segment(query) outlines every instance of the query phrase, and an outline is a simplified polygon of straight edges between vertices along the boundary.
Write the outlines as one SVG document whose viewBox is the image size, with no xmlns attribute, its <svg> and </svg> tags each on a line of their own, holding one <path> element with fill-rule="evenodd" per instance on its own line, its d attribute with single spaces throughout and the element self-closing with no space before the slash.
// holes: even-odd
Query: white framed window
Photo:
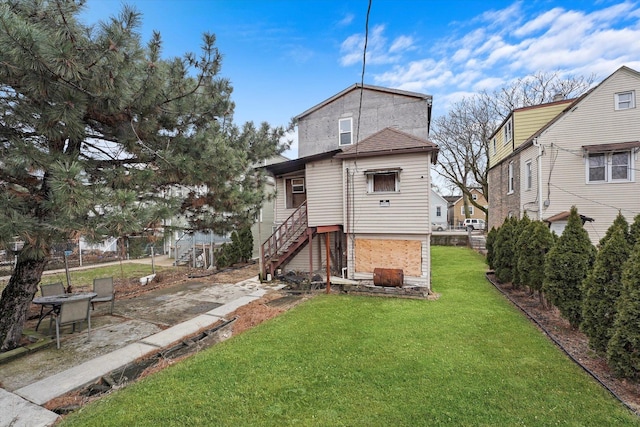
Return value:
<svg viewBox="0 0 640 427">
<path fill-rule="evenodd" d="M 339 120 L 339 146 L 347 145 L 351 145 L 353 143 L 352 136 L 352 118 L 344 118 Z"/>
<path fill-rule="evenodd" d="M 614 94 L 615 104 L 615 110 L 622 110 L 631 109 L 635 108 L 635 91 L 625 91 L 627 92 L 622 92 Z"/>
<path fill-rule="evenodd" d="M 586 177 L 587 183 L 629 182 L 633 180 L 631 164 L 632 155 L 631 151 L 618 151 L 603 153 L 590 153 L 586 161 Z"/>
<path fill-rule="evenodd" d="M 492 141 L 493 153 L 493 155 L 496 155 L 497 149 L 497 144 L 495 136 Z"/>
<path fill-rule="evenodd" d="M 477 201 L 478 197 L 479 196 L 475 193 L 473 193 L 472 196 L 472 200 Z"/>
<path fill-rule="evenodd" d="M 505 145 L 512 140 L 513 136 L 513 121 L 511 117 L 505 124 L 503 130 L 503 134 L 504 138 L 503 143 Z"/>
<path fill-rule="evenodd" d="M 471 205 L 468 205 L 467 208 L 470 216 L 474 215 L 474 210 L 475 206 Z M 465 212 L 465 208 L 463 204 L 461 207 L 461 214 L 462 216 L 466 216 Z"/>
<path fill-rule="evenodd" d="M 525 190 L 531 190 L 532 188 L 532 161 L 528 160 L 525 164 L 524 172 L 525 174 L 524 180 L 525 182 Z"/>
<path fill-rule="evenodd" d="M 291 179 L 291 183 L 292 193 L 304 193 L 305 191 L 305 185 L 304 178 L 294 178 L 296 179 Z"/>
<path fill-rule="evenodd" d="M 377 172 L 367 172 L 367 193 L 378 193 L 399 192 L 399 171 L 379 171 Z"/>
<path fill-rule="evenodd" d="M 436 206 L 436 217 L 442 217 L 442 207 L 440 206 Z"/>
<path fill-rule="evenodd" d="M 514 174 L 514 166 L 513 162 L 510 162 L 508 166 L 508 193 L 506 194 L 510 194 L 514 192 L 515 183 Z"/>
</svg>

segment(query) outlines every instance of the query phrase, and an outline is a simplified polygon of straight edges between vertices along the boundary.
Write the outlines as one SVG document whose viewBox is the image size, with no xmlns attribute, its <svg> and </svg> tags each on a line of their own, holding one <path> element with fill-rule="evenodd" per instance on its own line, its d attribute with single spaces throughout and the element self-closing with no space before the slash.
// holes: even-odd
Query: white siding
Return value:
<svg viewBox="0 0 640 427">
<path fill-rule="evenodd" d="M 306 165 L 306 182 L 307 196 L 308 216 L 309 226 L 334 225 L 339 225 L 343 223 L 343 200 L 342 161 L 338 159 L 328 159 L 326 160 L 310 163 Z"/>
<path fill-rule="evenodd" d="M 632 182 L 612 183 L 586 183 L 585 168 L 585 159 L 582 146 L 636 141 L 640 140 L 640 108 L 618 111 L 614 111 L 614 93 L 635 90 L 636 96 L 640 95 L 640 79 L 637 75 L 621 69 L 608 78 L 572 110 L 566 114 L 539 137 L 538 142 L 544 145 L 544 154 L 542 158 L 542 187 L 543 201 L 548 201 L 548 207 L 543 207 L 542 217 L 547 218 L 561 212 L 570 210 L 571 206 L 577 206 L 579 213 L 594 218 L 595 222 L 588 223 L 584 225 L 594 244 L 603 236 L 619 211 L 631 222 L 636 214 L 640 213 L 640 183 L 638 153 L 632 154 L 631 173 L 635 176 Z M 523 195 L 523 203 L 535 200 L 535 191 Z M 533 153 L 534 147 L 525 151 Z"/>
<path fill-rule="evenodd" d="M 429 216 L 430 174 L 430 154 L 418 153 L 369 158 L 360 158 L 356 163 L 352 160 L 344 161 L 345 175 L 348 174 L 345 185 L 348 189 L 345 193 L 345 228 L 347 233 L 391 233 L 426 234 L 431 233 Z M 399 192 L 375 193 L 367 193 L 367 178 L 364 171 L 392 168 L 401 168 L 399 175 Z M 388 201 L 388 206 L 381 206 L 381 201 Z"/>
</svg>

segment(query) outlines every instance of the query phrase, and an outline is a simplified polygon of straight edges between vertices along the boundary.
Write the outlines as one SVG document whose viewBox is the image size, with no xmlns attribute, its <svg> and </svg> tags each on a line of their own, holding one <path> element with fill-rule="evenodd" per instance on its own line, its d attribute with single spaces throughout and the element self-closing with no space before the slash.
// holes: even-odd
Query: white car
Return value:
<svg viewBox="0 0 640 427">
<path fill-rule="evenodd" d="M 470 230 L 484 230 L 485 228 L 485 221 L 481 219 L 470 218 L 466 218 L 468 219 L 465 219 L 463 225 L 465 229 Z"/>
</svg>

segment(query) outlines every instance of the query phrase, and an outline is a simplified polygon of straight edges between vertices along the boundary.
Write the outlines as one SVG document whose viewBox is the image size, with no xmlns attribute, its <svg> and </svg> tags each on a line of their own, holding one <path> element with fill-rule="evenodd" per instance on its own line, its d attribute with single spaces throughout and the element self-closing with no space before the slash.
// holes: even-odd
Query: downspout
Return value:
<svg viewBox="0 0 640 427">
<path fill-rule="evenodd" d="M 538 142 L 537 136 L 533 141 L 533 145 L 538 148 L 537 165 L 537 184 L 538 196 L 537 194 L 538 202 L 538 220 L 542 222 L 542 209 L 543 205 L 542 196 L 542 169 L 541 158 L 543 154 L 543 150 L 542 146 Z"/>
</svg>

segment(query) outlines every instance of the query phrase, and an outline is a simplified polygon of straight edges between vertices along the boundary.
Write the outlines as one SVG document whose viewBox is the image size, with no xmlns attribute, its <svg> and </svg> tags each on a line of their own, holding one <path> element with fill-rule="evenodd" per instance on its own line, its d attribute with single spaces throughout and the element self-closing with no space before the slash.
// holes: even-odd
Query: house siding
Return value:
<svg viewBox="0 0 640 427">
<path fill-rule="evenodd" d="M 313 266 L 313 272 L 323 275 L 326 275 L 326 259 L 325 234 L 318 234 L 312 238 L 312 248 L 307 244 L 293 257 L 288 262 L 283 264 L 281 267 L 284 271 L 300 271 L 309 272 L 309 254 L 311 250 Z M 330 250 L 333 252 L 336 243 L 336 239 L 343 235 L 339 233 L 329 233 L 330 237 Z M 332 253 L 332 257 L 336 257 L 336 253 Z M 337 266 L 332 265 L 333 269 Z M 342 243 L 344 248 L 344 240 Z"/>
<path fill-rule="evenodd" d="M 426 100 L 415 97 L 378 91 L 364 88 L 359 130 L 358 132 L 358 114 L 360 102 L 360 89 L 354 89 L 343 96 L 299 119 L 298 125 L 299 149 L 299 156 L 303 157 L 333 150 L 339 147 L 339 136 L 338 119 L 352 117 L 352 141 L 356 143 L 356 137 L 362 140 L 378 131 L 387 127 L 394 127 L 424 139 L 428 139 L 428 105 Z"/>
<path fill-rule="evenodd" d="M 306 165 L 307 189 L 308 222 L 310 227 L 326 225 L 343 225 L 343 196 L 342 161 L 339 159 L 328 159 L 323 161 L 314 162 Z"/>
<path fill-rule="evenodd" d="M 286 179 L 290 178 L 293 176 L 287 176 L 286 178 L 280 177 L 276 179 L 276 190 L 278 196 L 275 203 L 275 215 L 276 225 L 282 224 L 289 216 L 295 212 L 296 208 L 286 208 L 286 196 L 285 183 Z M 294 176 L 293 177 L 305 177 L 304 173 L 301 173 Z M 306 189 L 307 182 L 305 178 L 305 187 Z"/>
<path fill-rule="evenodd" d="M 344 172 L 347 177 L 344 205 L 345 209 L 345 227 L 347 233 L 392 233 L 425 234 L 430 233 L 429 204 L 430 182 L 430 153 L 415 153 L 359 159 L 355 161 L 351 160 L 343 162 Z M 384 169 L 398 167 L 402 169 L 400 175 L 399 192 L 367 193 L 367 178 L 365 174 L 366 170 Z M 388 201 L 389 206 L 381 206 L 381 201 Z"/>
<path fill-rule="evenodd" d="M 462 212 L 462 208 L 464 205 L 464 200 L 462 196 L 460 199 L 455 202 L 452 209 L 453 217 L 453 226 L 461 226 L 466 218 L 466 217 Z M 486 216 L 484 212 L 480 209 L 468 202 L 468 206 L 473 206 L 473 213 L 468 217 L 471 218 L 486 220 Z M 477 194 L 478 199 L 477 200 L 478 203 L 483 206 L 487 206 L 487 201 L 479 190 L 475 189 L 471 189 L 472 194 Z"/>
<path fill-rule="evenodd" d="M 538 137 L 538 142 L 545 148 L 541 160 L 542 169 L 543 219 L 568 210 L 575 205 L 580 213 L 596 220 L 586 223 L 585 228 L 589 233 L 592 242 L 596 244 L 612 223 L 619 211 L 631 222 L 640 209 L 640 187 L 638 171 L 640 164 L 637 152 L 632 153 L 630 166 L 631 182 L 604 183 L 586 183 L 586 158 L 581 146 L 639 141 L 640 137 L 640 109 L 637 103 L 640 92 L 640 78 L 637 74 L 622 69 L 615 73 L 604 81 L 571 110 L 564 115 Z M 614 110 L 614 93 L 636 90 L 636 108 L 620 111 Z M 538 179 L 534 179 L 532 192 L 522 192 L 522 204 L 529 210 L 536 213 L 532 217 L 537 218 L 537 206 L 533 205 L 536 199 Z M 522 158 L 535 158 L 537 154 L 537 147 L 530 147 L 522 152 Z"/>
</svg>

